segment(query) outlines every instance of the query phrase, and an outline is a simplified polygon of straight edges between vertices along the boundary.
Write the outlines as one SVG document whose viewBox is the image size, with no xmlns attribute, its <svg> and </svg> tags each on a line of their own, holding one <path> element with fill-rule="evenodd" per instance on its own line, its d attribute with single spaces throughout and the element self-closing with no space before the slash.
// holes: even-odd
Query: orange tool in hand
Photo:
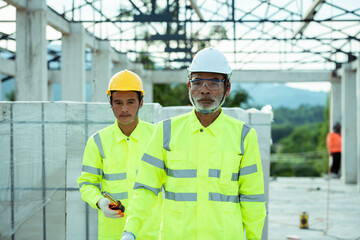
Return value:
<svg viewBox="0 0 360 240">
<path fill-rule="evenodd" d="M 125 208 L 121 203 L 119 200 L 115 200 L 111 195 L 106 192 L 104 192 L 103 195 L 112 202 L 111 203 L 109 206 L 110 209 L 118 211 L 119 214 L 123 217 L 124 217 L 124 214 Z"/>
</svg>

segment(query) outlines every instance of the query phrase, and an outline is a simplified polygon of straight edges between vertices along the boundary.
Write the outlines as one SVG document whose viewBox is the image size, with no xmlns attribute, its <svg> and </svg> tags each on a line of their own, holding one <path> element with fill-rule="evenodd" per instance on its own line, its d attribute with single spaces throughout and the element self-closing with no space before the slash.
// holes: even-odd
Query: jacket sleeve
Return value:
<svg viewBox="0 0 360 240">
<path fill-rule="evenodd" d="M 102 160 L 99 150 L 93 138 L 94 137 L 90 137 L 86 145 L 84 152 L 83 159 L 81 176 L 77 180 L 81 195 L 81 198 L 88 203 L 92 208 L 98 209 L 96 204 L 100 198 L 104 198 L 100 191 L 100 185 L 102 178 L 103 170 L 102 172 L 103 167 Z"/>
<path fill-rule="evenodd" d="M 157 202 L 159 194 L 162 194 L 162 186 L 165 181 L 165 168 L 164 155 L 165 151 L 162 145 L 163 140 L 162 131 L 162 121 L 156 127 L 156 128 L 148 146 L 142 158 L 139 171 L 134 186 L 134 193 L 132 198 L 129 202 L 127 223 L 126 221 L 125 231 L 130 231 L 137 236 L 141 228 L 144 221 L 146 221 L 153 207 Z"/>
<path fill-rule="evenodd" d="M 264 189 L 263 173 L 262 169 L 261 160 L 257 138 L 256 131 L 252 128 L 246 136 L 244 144 L 244 153 L 242 158 L 240 167 L 239 186 L 240 205 L 242 214 L 243 226 L 246 231 L 246 235 L 247 239 L 261 239 L 263 226 L 265 221 L 266 213 Z"/>
</svg>

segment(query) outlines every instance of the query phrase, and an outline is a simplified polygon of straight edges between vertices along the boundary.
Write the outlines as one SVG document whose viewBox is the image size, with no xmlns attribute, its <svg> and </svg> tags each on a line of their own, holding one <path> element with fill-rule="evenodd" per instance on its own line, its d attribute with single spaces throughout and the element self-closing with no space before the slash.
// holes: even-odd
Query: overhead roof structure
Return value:
<svg viewBox="0 0 360 240">
<path fill-rule="evenodd" d="M 110 1 L 96 0 L 47 0 L 47 6 L 60 17 L 69 22 L 81 22 L 88 32 L 92 34 L 98 39 L 109 40 L 114 49 L 127 54 L 132 61 L 149 61 L 152 67 L 159 69 L 180 69 L 188 66 L 193 55 L 200 49 L 207 46 L 213 46 L 224 52 L 234 70 L 252 70 L 257 69 L 268 70 L 300 70 L 304 69 L 325 70 L 333 70 L 337 68 L 343 63 L 350 62 L 358 57 L 360 52 L 360 0 L 256 0 L 246 1 L 224 0 L 114 0 Z M 15 6 L 18 1 L 0 0 L 0 52 L 15 52 L 15 45 L 16 31 L 15 27 L 16 15 Z M 46 34 L 49 41 L 49 52 L 53 57 L 48 61 L 57 61 L 59 57 L 58 51 L 54 50 L 61 40 L 61 34 L 49 26 Z"/>
</svg>

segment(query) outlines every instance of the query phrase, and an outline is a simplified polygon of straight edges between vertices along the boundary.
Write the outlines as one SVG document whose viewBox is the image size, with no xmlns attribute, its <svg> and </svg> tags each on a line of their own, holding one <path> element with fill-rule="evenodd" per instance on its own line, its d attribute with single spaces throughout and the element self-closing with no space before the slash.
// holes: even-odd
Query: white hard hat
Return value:
<svg viewBox="0 0 360 240">
<path fill-rule="evenodd" d="M 206 72 L 217 73 L 226 74 L 230 76 L 231 72 L 231 69 L 226 58 L 225 57 L 223 53 L 222 53 L 218 50 L 211 47 L 200 50 L 196 55 L 195 55 L 191 64 L 188 69 L 189 73 L 196 72 Z"/>
</svg>

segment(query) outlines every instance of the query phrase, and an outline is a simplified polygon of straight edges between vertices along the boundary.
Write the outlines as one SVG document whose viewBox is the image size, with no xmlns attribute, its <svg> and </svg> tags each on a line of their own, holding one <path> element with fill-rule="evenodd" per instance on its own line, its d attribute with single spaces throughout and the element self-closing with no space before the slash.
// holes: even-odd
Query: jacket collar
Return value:
<svg viewBox="0 0 360 240">
<path fill-rule="evenodd" d="M 119 141 L 125 140 L 128 138 L 131 138 L 137 141 L 140 139 L 142 122 L 139 118 L 139 121 L 133 132 L 131 133 L 129 137 L 126 136 L 121 130 L 118 125 L 117 120 L 115 120 L 114 127 L 114 133 L 115 141 L 117 142 L 121 142 Z"/>
<path fill-rule="evenodd" d="M 195 113 L 195 109 L 191 112 L 190 119 L 190 129 L 191 133 L 193 133 L 197 131 L 200 131 L 200 129 L 207 129 L 215 136 L 219 135 L 221 131 L 222 125 L 222 121 L 224 117 L 224 113 L 223 113 L 222 109 L 220 109 L 220 113 L 219 115 L 212 124 L 205 128 L 200 122 Z"/>
</svg>

